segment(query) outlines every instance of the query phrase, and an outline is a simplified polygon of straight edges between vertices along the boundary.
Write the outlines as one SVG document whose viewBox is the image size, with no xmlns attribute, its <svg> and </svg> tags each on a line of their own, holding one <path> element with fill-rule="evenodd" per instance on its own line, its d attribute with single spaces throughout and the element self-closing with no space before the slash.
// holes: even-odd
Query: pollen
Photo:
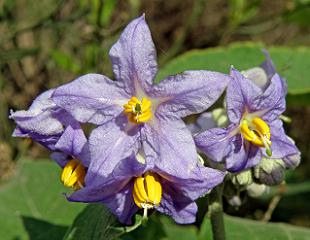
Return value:
<svg viewBox="0 0 310 240">
<path fill-rule="evenodd" d="M 124 104 L 124 112 L 128 117 L 129 121 L 136 124 L 144 123 L 148 121 L 152 118 L 152 104 L 150 100 L 146 98 L 142 98 L 141 102 L 137 97 L 133 96 L 128 102 L 127 104 Z"/>
<path fill-rule="evenodd" d="M 266 148 L 266 152 L 268 156 L 271 156 L 272 154 L 270 147 L 272 143 L 270 140 L 271 135 L 270 133 L 270 129 L 268 125 L 265 121 L 258 117 L 254 117 L 251 121 L 244 119 L 241 124 L 240 129 L 241 133 L 246 140 L 257 146 Z"/>
<path fill-rule="evenodd" d="M 136 178 L 134 182 L 133 194 L 133 198 L 136 205 L 140 208 L 142 208 L 146 210 L 149 209 L 153 208 L 155 206 L 160 204 L 162 196 L 162 187 L 156 174 L 149 172 L 141 176 Z"/>
<path fill-rule="evenodd" d="M 85 167 L 77 160 L 76 159 L 72 159 L 67 163 L 63 169 L 61 176 L 61 180 L 66 187 L 71 187 L 75 190 L 77 190 L 83 187 L 84 183 L 84 180 L 86 173 Z"/>
</svg>

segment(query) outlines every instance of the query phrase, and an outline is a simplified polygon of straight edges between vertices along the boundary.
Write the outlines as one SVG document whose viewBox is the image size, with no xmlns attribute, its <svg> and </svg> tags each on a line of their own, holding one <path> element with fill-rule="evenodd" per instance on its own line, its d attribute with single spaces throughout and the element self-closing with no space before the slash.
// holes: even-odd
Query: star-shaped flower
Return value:
<svg viewBox="0 0 310 240">
<path fill-rule="evenodd" d="M 299 155 L 299 151 L 289 137 L 285 135 L 282 122 L 278 117 L 285 111 L 285 96 L 287 92 L 286 82 L 277 74 L 269 56 L 267 54 L 267 59 L 262 65 L 262 70 L 248 71 L 242 74 L 232 67 L 231 72 L 232 80 L 227 89 L 227 113 L 230 123 L 227 128 L 214 128 L 206 131 L 195 136 L 195 140 L 197 147 L 211 159 L 216 162 L 225 161 L 226 167 L 230 172 L 237 172 L 257 165 L 263 157 L 278 159 L 282 159 L 290 164 L 291 158 Z M 257 73 L 261 76 L 262 72 L 266 76 L 260 78 L 260 85 L 245 77 L 258 80 Z"/>
<path fill-rule="evenodd" d="M 92 158 L 86 179 L 86 183 L 94 182 L 99 177 L 108 176 L 122 159 L 134 156 L 141 150 L 146 157 L 146 161 L 155 165 L 160 170 L 174 176 L 190 176 L 192 170 L 197 166 L 197 155 L 192 135 L 185 125 L 181 118 L 191 114 L 195 114 L 204 111 L 219 98 L 230 80 L 229 76 L 221 73 L 206 71 L 188 71 L 165 79 L 154 86 L 153 81 L 157 72 L 156 53 L 148 26 L 143 15 L 133 21 L 127 26 L 117 42 L 112 47 L 109 54 L 112 61 L 116 82 L 105 76 L 97 74 L 89 74 L 82 76 L 74 81 L 56 89 L 52 98 L 56 104 L 67 111 L 80 122 L 89 122 L 100 126 L 91 133 L 89 141 Z"/>
</svg>

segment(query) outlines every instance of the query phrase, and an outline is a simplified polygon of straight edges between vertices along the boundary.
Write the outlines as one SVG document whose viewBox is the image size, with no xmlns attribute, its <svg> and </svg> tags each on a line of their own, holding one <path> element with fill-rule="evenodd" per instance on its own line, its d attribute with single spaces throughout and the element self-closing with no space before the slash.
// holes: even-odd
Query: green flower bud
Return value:
<svg viewBox="0 0 310 240">
<path fill-rule="evenodd" d="M 228 124 L 228 118 L 226 112 L 227 111 L 223 108 L 217 108 L 212 111 L 212 117 L 214 121 L 218 127 L 226 127 Z"/>
<path fill-rule="evenodd" d="M 254 198 L 261 196 L 263 194 L 268 191 L 268 187 L 266 185 L 262 184 L 253 183 L 249 185 L 248 184 L 247 189 L 248 195 Z"/>
<path fill-rule="evenodd" d="M 234 207 L 240 207 L 242 204 L 242 202 L 239 196 L 236 195 L 227 200 L 229 204 L 230 205 Z"/>
<path fill-rule="evenodd" d="M 232 180 L 233 184 L 238 185 L 248 185 L 252 183 L 253 181 L 252 173 L 251 170 L 245 170 L 247 171 L 243 171 L 239 173 L 234 176 L 233 176 Z"/>
<path fill-rule="evenodd" d="M 285 173 L 285 164 L 283 160 L 281 159 L 276 159 L 262 158 L 262 159 L 261 163 L 257 166 L 255 167 L 254 172 L 255 178 L 256 178 L 260 181 L 258 182 L 265 184 L 269 186 L 277 185 L 281 183 L 284 179 Z"/>
</svg>

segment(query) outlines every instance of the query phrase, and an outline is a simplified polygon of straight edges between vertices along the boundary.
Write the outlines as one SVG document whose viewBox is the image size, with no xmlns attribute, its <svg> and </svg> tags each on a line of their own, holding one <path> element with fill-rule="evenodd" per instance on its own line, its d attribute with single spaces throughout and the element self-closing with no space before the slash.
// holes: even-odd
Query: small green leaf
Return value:
<svg viewBox="0 0 310 240">
<path fill-rule="evenodd" d="M 69 203 L 62 194 L 68 190 L 63 187 L 59 179 L 60 169 L 57 164 L 51 161 L 39 161 L 33 162 L 20 160 L 16 174 L 14 178 L 6 184 L 0 186 L 0 213 L 1 219 L 6 219 L 0 223 L 0 232 L 1 240 L 12 239 L 57 239 L 61 238 L 67 228 L 84 205 L 76 203 Z"/>
<path fill-rule="evenodd" d="M 106 207 L 102 204 L 89 204 L 77 217 L 63 239 L 66 240 L 82 240 L 87 239 L 106 240 L 110 240 L 122 234 L 122 231 L 116 231 L 115 228 L 118 224 L 118 221 L 116 217 L 108 211 Z"/>
</svg>

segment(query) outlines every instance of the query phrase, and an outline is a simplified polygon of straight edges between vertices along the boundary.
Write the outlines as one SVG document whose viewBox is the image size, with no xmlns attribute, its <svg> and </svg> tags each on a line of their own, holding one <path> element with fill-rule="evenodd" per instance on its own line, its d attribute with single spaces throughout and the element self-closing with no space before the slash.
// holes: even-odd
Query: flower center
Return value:
<svg viewBox="0 0 310 240">
<path fill-rule="evenodd" d="M 140 123 L 144 123 L 148 121 L 152 118 L 152 104 L 150 100 L 146 98 L 142 98 L 141 102 L 137 97 L 133 96 L 128 102 L 127 104 L 124 104 L 124 113 L 127 115 L 130 122 L 138 124 Z"/>
<path fill-rule="evenodd" d="M 83 187 L 85 175 L 86 175 L 86 171 L 84 166 L 77 160 L 76 159 L 72 159 L 67 163 L 63 169 L 61 176 L 61 180 L 66 187 L 71 187 L 76 190 L 77 190 Z"/>
<path fill-rule="evenodd" d="M 152 209 L 155 205 L 159 205 L 161 201 L 162 195 L 162 187 L 157 175 L 153 173 L 148 172 L 142 176 L 136 178 L 134 182 L 133 194 L 133 198 L 135 203 L 139 208 L 143 208 L 144 209 L 144 213 L 145 217 L 147 215 L 147 211 L 148 209 Z"/>
<path fill-rule="evenodd" d="M 244 138 L 253 144 L 260 147 L 265 147 L 267 155 L 269 156 L 273 155 L 270 147 L 272 143 L 270 140 L 271 135 L 270 133 L 270 129 L 268 125 L 265 121 L 258 117 L 256 117 L 250 120 L 246 119 L 242 120 L 240 127 L 241 134 L 242 134 Z"/>
</svg>

